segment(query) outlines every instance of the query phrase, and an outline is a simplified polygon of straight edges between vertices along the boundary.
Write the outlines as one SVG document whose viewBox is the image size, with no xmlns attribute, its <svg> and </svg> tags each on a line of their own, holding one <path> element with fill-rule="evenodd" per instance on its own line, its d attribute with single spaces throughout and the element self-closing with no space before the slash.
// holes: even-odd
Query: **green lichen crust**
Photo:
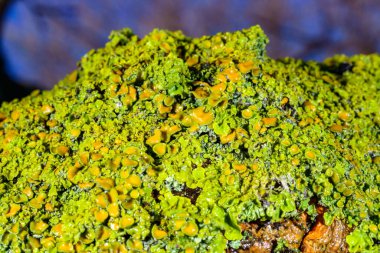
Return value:
<svg viewBox="0 0 380 253">
<path fill-rule="evenodd" d="M 261 220 L 274 221 L 297 217 L 303 212 L 316 216 L 314 201 L 328 208 L 324 218 L 329 225 L 334 219 L 343 219 L 354 230 L 346 239 L 352 252 L 379 252 L 380 164 L 379 138 L 380 110 L 380 59 L 378 55 L 337 56 L 320 63 L 292 59 L 274 60 L 266 56 L 265 49 L 267 38 L 258 26 L 245 30 L 192 39 L 179 32 L 155 30 L 141 40 L 128 29 L 112 33 L 105 48 L 90 51 L 78 64 L 78 69 L 61 81 L 50 91 L 35 92 L 23 99 L 3 104 L 0 109 L 0 252 L 70 252 L 75 251 L 104 252 L 224 252 L 229 246 L 238 247 L 243 236 L 238 223 Z"/>
</svg>

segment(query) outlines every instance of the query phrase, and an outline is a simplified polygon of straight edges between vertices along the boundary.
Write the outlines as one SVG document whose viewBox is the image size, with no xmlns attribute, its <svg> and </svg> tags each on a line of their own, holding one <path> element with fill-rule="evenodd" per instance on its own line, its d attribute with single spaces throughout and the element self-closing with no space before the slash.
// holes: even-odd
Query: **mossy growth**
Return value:
<svg viewBox="0 0 380 253">
<path fill-rule="evenodd" d="M 261 29 L 257 26 L 240 31 L 190 39 L 179 32 L 155 30 L 141 40 L 128 29 L 112 33 L 106 47 L 88 52 L 78 64 L 78 68 L 49 91 L 36 91 L 25 98 L 1 104 L 0 116 L 0 251 L 15 252 L 224 252 L 230 243 L 243 239 L 239 223 L 247 221 L 277 221 L 298 216 L 303 212 L 316 216 L 314 201 L 329 209 L 324 218 L 328 224 L 335 219 L 342 219 L 354 230 L 346 239 L 352 252 L 379 252 L 380 228 L 380 152 L 379 148 L 380 100 L 380 57 L 376 55 L 336 56 L 321 63 L 290 59 L 274 60 L 266 56 L 265 47 L 268 40 Z"/>
</svg>

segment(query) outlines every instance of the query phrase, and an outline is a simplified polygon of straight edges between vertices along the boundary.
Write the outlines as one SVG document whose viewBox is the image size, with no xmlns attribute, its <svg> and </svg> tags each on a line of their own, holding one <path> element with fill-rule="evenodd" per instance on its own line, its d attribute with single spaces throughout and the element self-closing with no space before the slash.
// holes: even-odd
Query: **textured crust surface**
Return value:
<svg viewBox="0 0 380 253">
<path fill-rule="evenodd" d="M 305 251 L 346 251 L 345 240 L 351 252 L 379 251 L 380 169 L 379 131 L 380 119 L 380 59 L 379 55 L 337 56 L 320 63 L 291 59 L 275 60 L 266 56 L 265 47 L 268 40 L 259 27 L 190 39 L 181 33 L 155 30 L 141 40 L 128 29 L 113 32 L 106 47 L 90 51 L 78 64 L 78 68 L 55 86 L 51 91 L 33 92 L 29 97 L 3 104 L 0 109 L 0 252 L 74 252 L 141 252 L 164 253 L 224 252 L 228 249 L 282 252 L 301 248 Z M 350 233 L 339 219 L 355 229 Z M 319 204 L 329 210 L 318 210 Z"/>
</svg>

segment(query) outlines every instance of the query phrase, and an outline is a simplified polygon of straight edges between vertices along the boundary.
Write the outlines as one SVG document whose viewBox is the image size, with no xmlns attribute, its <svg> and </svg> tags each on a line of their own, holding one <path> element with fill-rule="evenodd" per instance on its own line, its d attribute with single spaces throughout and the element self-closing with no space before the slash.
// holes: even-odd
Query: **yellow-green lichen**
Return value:
<svg viewBox="0 0 380 253">
<path fill-rule="evenodd" d="M 265 55 L 265 46 L 268 41 L 259 26 L 244 30 L 191 39 L 178 32 L 155 30 L 141 40 L 128 29 L 112 33 L 106 47 L 88 52 L 79 63 L 77 69 L 60 82 L 50 91 L 34 92 L 26 98 L 2 104 L 0 111 L 0 250 L 12 252 L 73 252 L 82 250 L 92 252 L 224 252 L 230 240 L 231 245 L 243 238 L 238 223 L 261 220 L 276 221 L 297 216 L 304 211 L 315 216 L 315 208 L 309 201 L 317 199 L 319 204 L 328 208 L 325 219 L 330 224 L 336 217 L 355 229 L 346 239 L 352 252 L 379 251 L 380 189 L 379 161 L 380 59 L 379 55 L 336 56 L 320 63 L 290 59 L 274 60 Z"/>
</svg>

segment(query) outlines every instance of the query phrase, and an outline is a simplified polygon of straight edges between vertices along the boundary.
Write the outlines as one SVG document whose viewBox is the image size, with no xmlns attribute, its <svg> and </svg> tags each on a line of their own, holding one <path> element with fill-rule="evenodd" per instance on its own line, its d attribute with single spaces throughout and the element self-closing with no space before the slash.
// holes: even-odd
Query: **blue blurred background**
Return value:
<svg viewBox="0 0 380 253">
<path fill-rule="evenodd" d="M 0 100 L 8 100 L 26 95 L 32 88 L 48 89 L 76 67 L 76 63 L 89 49 L 103 46 L 111 30 L 129 27 L 139 36 L 143 36 L 156 27 L 173 30 L 181 29 L 189 36 L 198 36 L 225 31 L 232 31 L 260 24 L 270 39 L 268 50 L 269 56 L 276 58 L 289 56 L 320 61 L 329 56 L 342 53 L 350 55 L 360 53 L 371 53 L 380 52 L 380 0 L 252 0 L 194 0 L 190 1 L 170 0 L 64 0 L 0 0 Z"/>
</svg>

